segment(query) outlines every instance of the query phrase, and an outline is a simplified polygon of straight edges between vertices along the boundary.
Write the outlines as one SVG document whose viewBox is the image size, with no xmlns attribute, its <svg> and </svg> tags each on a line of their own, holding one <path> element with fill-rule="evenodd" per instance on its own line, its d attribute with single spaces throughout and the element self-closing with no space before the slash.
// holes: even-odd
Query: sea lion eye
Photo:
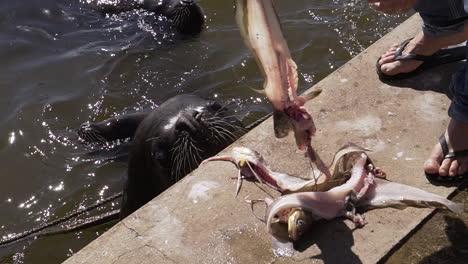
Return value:
<svg viewBox="0 0 468 264">
<path fill-rule="evenodd" d="M 217 111 L 223 108 L 222 105 L 214 101 L 210 101 L 207 105 L 207 108 L 214 111 Z"/>
<path fill-rule="evenodd" d="M 163 160 L 167 158 L 167 152 L 163 151 L 162 151 L 157 150 L 153 152 L 152 155 L 155 159 L 159 160 Z"/>
</svg>

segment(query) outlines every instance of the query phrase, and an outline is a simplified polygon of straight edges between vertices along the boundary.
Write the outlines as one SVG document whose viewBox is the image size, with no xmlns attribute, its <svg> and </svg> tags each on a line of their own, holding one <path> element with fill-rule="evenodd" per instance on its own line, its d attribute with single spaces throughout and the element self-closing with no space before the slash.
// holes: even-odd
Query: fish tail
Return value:
<svg viewBox="0 0 468 264">
<path fill-rule="evenodd" d="M 322 93 L 322 89 L 321 88 L 317 88 L 315 89 L 314 89 L 305 93 L 302 95 L 301 96 L 305 98 L 306 101 L 312 100 L 313 99 L 320 95 Z"/>
<path fill-rule="evenodd" d="M 458 203 L 452 202 L 454 203 L 450 203 L 447 207 L 449 210 L 457 214 L 462 214 L 464 211 L 464 205 L 462 203 Z"/>
</svg>

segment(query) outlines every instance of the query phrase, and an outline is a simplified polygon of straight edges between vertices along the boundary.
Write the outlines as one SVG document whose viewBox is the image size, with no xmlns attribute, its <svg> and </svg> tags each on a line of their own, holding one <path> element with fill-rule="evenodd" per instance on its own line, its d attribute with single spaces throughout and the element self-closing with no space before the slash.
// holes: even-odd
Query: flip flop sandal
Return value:
<svg viewBox="0 0 468 264">
<path fill-rule="evenodd" d="M 468 155 L 468 149 L 464 150 L 457 151 L 451 152 L 448 151 L 448 145 L 445 137 L 445 133 L 439 137 L 439 142 L 441 146 L 443 154 L 444 159 L 454 159 L 455 157 L 464 156 Z M 426 177 L 431 181 L 442 183 L 450 183 L 463 181 L 464 179 L 468 179 L 468 175 L 464 174 L 463 175 L 451 176 L 441 176 L 438 174 L 432 174 L 426 173 Z"/>
<path fill-rule="evenodd" d="M 466 47 L 458 47 L 443 49 L 437 52 L 432 55 L 428 56 L 413 54 L 402 54 L 405 48 L 412 39 L 408 39 L 401 43 L 396 51 L 394 61 L 405 61 L 414 60 L 423 62 L 419 67 L 412 71 L 407 73 L 399 73 L 395 75 L 387 75 L 382 72 L 381 67 L 379 63 L 381 57 L 379 57 L 376 63 L 376 70 L 378 75 L 381 80 L 398 80 L 407 78 L 415 76 L 423 71 L 436 66 L 440 65 L 454 62 L 466 59 Z"/>
</svg>

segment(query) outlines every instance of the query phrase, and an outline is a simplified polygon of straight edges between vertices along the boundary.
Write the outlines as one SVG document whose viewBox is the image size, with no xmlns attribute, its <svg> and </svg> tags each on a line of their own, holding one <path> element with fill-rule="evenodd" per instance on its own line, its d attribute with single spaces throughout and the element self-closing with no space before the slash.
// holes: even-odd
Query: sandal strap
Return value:
<svg viewBox="0 0 468 264">
<path fill-rule="evenodd" d="M 411 37 L 410 39 L 408 39 L 402 42 L 395 52 L 395 57 L 399 57 L 402 56 L 402 52 L 403 52 L 405 48 L 409 43 L 412 39 Z"/>
<path fill-rule="evenodd" d="M 466 150 L 462 150 L 456 151 L 454 152 L 456 156 L 464 156 L 468 155 L 468 149 L 464 149 Z"/>
<path fill-rule="evenodd" d="M 444 159 L 453 158 L 463 156 L 467 156 L 468 154 L 468 149 L 450 152 L 448 150 L 448 145 L 445 137 L 445 133 L 439 137 L 439 142 L 441 146 L 443 154 Z"/>
<path fill-rule="evenodd" d="M 417 61 L 427 62 L 433 60 L 435 54 L 427 56 L 425 55 L 420 55 L 411 53 L 407 54 L 402 54 L 407 45 L 409 44 L 412 39 L 413 38 L 411 38 L 402 42 L 395 52 L 394 59 L 397 61 L 418 60 Z"/>
<path fill-rule="evenodd" d="M 445 137 L 445 131 L 439 138 L 439 142 L 441 146 L 442 150 L 442 153 L 445 158 L 449 153 L 448 149 L 448 145 Z"/>
<path fill-rule="evenodd" d="M 415 60 L 425 62 L 429 62 L 427 61 L 433 60 L 433 56 L 427 56 L 423 55 L 413 54 L 409 53 L 411 54 L 399 55 L 401 56 L 395 56 L 395 60 L 398 61 Z"/>
</svg>

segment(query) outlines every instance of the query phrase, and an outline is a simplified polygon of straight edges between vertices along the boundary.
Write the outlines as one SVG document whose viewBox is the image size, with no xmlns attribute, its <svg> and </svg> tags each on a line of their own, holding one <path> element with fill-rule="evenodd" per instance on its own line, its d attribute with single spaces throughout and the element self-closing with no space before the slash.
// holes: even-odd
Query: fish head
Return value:
<svg viewBox="0 0 468 264">
<path fill-rule="evenodd" d="M 263 158 L 260 153 L 254 150 L 244 147 L 234 147 L 232 151 L 232 159 L 236 165 L 240 168 L 245 167 L 247 162 L 249 162 L 253 164 L 259 164 L 263 162 Z"/>
<path fill-rule="evenodd" d="M 291 210 L 288 217 L 288 227 L 287 225 L 289 239 L 293 241 L 297 241 L 301 238 L 304 233 L 310 229 L 312 221 L 312 218 L 310 214 L 300 209 L 296 208 Z"/>
</svg>

